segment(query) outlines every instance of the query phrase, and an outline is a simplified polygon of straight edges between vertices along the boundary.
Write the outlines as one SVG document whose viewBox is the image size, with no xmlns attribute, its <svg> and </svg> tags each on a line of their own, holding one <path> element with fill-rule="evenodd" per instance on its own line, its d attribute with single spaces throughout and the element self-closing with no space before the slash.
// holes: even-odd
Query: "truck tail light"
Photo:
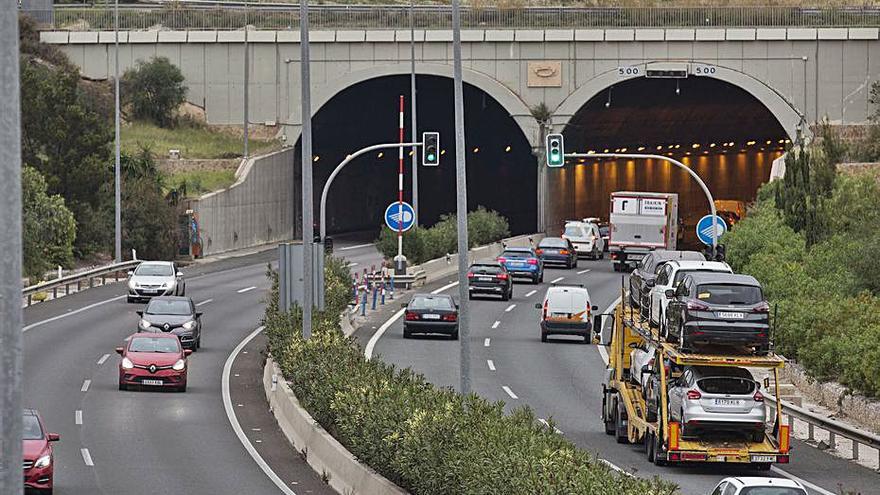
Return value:
<svg viewBox="0 0 880 495">
<path fill-rule="evenodd" d="M 788 453 L 790 449 L 790 425 L 782 425 L 779 427 L 778 438 L 779 452 L 784 453 Z M 777 462 L 783 462 L 778 457 Z M 788 460 L 788 456 L 784 456 L 786 457 L 786 463 Z"/>
</svg>

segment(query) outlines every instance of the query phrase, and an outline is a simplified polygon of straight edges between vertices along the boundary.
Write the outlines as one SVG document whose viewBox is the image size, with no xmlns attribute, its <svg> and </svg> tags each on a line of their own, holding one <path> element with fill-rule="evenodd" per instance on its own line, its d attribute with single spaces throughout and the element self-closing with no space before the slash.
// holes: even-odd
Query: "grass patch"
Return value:
<svg viewBox="0 0 880 495">
<path fill-rule="evenodd" d="M 164 179 L 164 185 L 166 190 L 174 189 L 185 190 L 186 196 L 191 197 L 218 190 L 228 187 L 235 182 L 235 170 L 202 170 L 179 172 L 167 175 Z"/>
<path fill-rule="evenodd" d="M 121 130 L 121 148 L 128 153 L 136 153 L 141 147 L 147 147 L 159 158 L 167 158 L 168 149 L 179 149 L 182 159 L 212 159 L 241 157 L 243 149 L 243 138 L 227 133 L 196 125 L 184 125 L 171 129 L 164 129 L 149 123 L 137 121 L 124 126 Z M 269 151 L 278 147 L 277 141 L 250 139 L 249 145 L 251 153 L 255 154 Z"/>
</svg>

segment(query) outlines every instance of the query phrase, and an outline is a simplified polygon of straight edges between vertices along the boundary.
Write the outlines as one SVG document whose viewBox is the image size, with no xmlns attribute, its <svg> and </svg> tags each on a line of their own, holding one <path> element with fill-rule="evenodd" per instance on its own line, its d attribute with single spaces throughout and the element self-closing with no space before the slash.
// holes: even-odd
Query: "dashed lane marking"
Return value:
<svg viewBox="0 0 880 495">
<path fill-rule="evenodd" d="M 584 270 L 578 271 L 577 274 L 581 275 L 587 273 L 591 271 L 591 269 L 586 269 Z"/>
<path fill-rule="evenodd" d="M 487 364 L 490 371 L 496 371 L 496 368 L 493 360 L 487 360 Z"/>
<path fill-rule="evenodd" d="M 81 388 L 81 392 L 87 392 L 90 386 L 91 382 L 91 380 L 87 380 L 89 379 L 86 380 L 85 379 Z"/>
<path fill-rule="evenodd" d="M 81 448 L 81 454 L 85 465 L 90 467 L 94 466 L 94 463 L 88 448 Z"/>
<path fill-rule="evenodd" d="M 529 297 L 533 295 L 537 292 L 537 290 L 533 290 L 524 295 L 526 296 L 524 297 Z"/>
<path fill-rule="evenodd" d="M 506 308 L 505 311 L 505 312 L 509 312 L 513 310 L 516 306 L 516 304 L 512 304 Z"/>
<path fill-rule="evenodd" d="M 484 343 L 484 347 L 489 347 L 490 345 L 490 338 L 485 338 Z"/>
<path fill-rule="evenodd" d="M 500 326 L 500 321 L 495 321 L 492 326 L 491 328 L 494 329 L 498 328 L 499 324 Z"/>
<path fill-rule="evenodd" d="M 78 425 L 82 425 L 83 421 L 82 410 L 76 410 L 75 413 L 75 424 Z"/>
<path fill-rule="evenodd" d="M 103 365 L 109 358 L 110 356 L 110 354 L 104 354 L 102 357 L 97 360 L 96 364 L 99 366 Z"/>
<path fill-rule="evenodd" d="M 511 399 L 518 399 L 518 397 L 509 387 L 505 385 L 506 386 L 502 386 L 502 388 L 508 395 Z"/>
<path fill-rule="evenodd" d="M 239 294 L 248 292 L 257 288 L 256 286 L 249 286 L 251 287 L 244 288 L 237 291 Z"/>
<path fill-rule="evenodd" d="M 194 305 L 198 307 L 209 303 L 214 301 L 212 300 L 214 299 L 207 299 L 205 300 L 200 302 Z"/>
<path fill-rule="evenodd" d="M 563 280 L 564 280 L 565 277 L 559 277 L 549 282 L 552 284 L 558 283 L 559 282 Z"/>
</svg>

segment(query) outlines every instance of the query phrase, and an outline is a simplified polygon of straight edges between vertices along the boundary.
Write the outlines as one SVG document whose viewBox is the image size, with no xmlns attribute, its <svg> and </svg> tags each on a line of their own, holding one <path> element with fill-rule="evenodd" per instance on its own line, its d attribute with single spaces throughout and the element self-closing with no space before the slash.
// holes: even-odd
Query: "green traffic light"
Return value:
<svg viewBox="0 0 880 495">
<path fill-rule="evenodd" d="M 435 159 L 435 155 L 433 154 L 429 154 L 427 157 L 428 161 L 434 161 Z"/>
</svg>

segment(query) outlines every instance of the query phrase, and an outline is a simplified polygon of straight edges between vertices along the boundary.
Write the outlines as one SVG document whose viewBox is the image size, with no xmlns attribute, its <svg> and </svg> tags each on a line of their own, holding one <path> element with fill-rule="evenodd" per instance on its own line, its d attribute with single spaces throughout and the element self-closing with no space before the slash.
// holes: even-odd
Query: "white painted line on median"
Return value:
<svg viewBox="0 0 880 495">
<path fill-rule="evenodd" d="M 518 399 L 518 397 L 509 387 L 505 385 L 506 386 L 502 386 L 502 389 L 513 399 Z"/>
<path fill-rule="evenodd" d="M 533 290 L 524 295 L 526 296 L 524 297 L 529 297 L 533 295 L 537 292 L 537 290 Z"/>
<path fill-rule="evenodd" d="M 83 421 L 82 410 L 76 410 L 75 413 L 75 424 L 78 425 L 82 425 Z"/>
<path fill-rule="evenodd" d="M 500 321 L 495 321 L 492 326 L 491 328 L 494 329 L 498 328 L 499 324 L 500 326 Z"/>
<path fill-rule="evenodd" d="M 39 321 L 23 327 L 22 331 L 25 332 L 33 328 L 64 318 L 92 309 L 99 306 L 125 298 L 127 296 L 120 296 L 102 301 L 71 311 L 65 313 L 48 319 Z"/>
<path fill-rule="evenodd" d="M 490 371 L 496 371 L 495 365 L 493 360 L 487 360 L 487 364 Z"/>
<path fill-rule="evenodd" d="M 382 324 L 378 330 L 371 336 L 365 347 L 364 354 L 366 359 L 371 359 L 376 345 L 380 339 L 388 329 L 392 325 L 405 313 L 405 308 L 398 311 Z M 456 281 L 439 288 L 431 292 L 431 294 L 438 294 L 442 292 L 458 285 L 458 282 Z"/>
<path fill-rule="evenodd" d="M 490 345 L 490 338 L 485 338 L 484 343 L 484 347 L 489 347 Z"/>
<path fill-rule="evenodd" d="M 81 388 L 81 392 L 87 392 L 90 386 L 91 382 L 91 380 L 87 380 L 89 379 L 86 380 L 85 379 Z"/>
<path fill-rule="evenodd" d="M 347 265 L 348 268 L 354 267 L 359 265 L 359 263 L 355 262 L 349 262 Z"/>
<path fill-rule="evenodd" d="M 634 475 L 624 470 L 616 465 L 605 459 L 599 458 L 597 459 L 612 469 L 620 473 L 630 477 L 634 477 Z"/>
<path fill-rule="evenodd" d="M 194 305 L 197 307 L 213 302 L 213 301 L 214 300 L 209 298 Z"/>
<path fill-rule="evenodd" d="M 823 495 L 835 495 L 835 492 L 832 492 L 818 486 L 803 479 L 793 475 L 775 466 L 771 466 L 771 471 L 779 474 L 795 481 L 799 482 L 808 488 L 817 492 Z"/>
<path fill-rule="evenodd" d="M 90 467 L 94 466 L 94 464 L 88 448 L 81 448 L 81 454 L 85 465 Z"/>
<path fill-rule="evenodd" d="M 342 251 L 358 249 L 366 247 L 369 247 L 375 245 L 371 243 L 366 243 L 368 244 L 363 244 L 341 248 L 338 250 Z"/>
<path fill-rule="evenodd" d="M 552 284 L 562 281 L 566 277 L 559 277 L 549 282 Z"/>
<path fill-rule="evenodd" d="M 512 304 L 506 308 L 505 311 L 505 312 L 509 312 L 513 310 L 516 306 L 516 304 Z"/>
<path fill-rule="evenodd" d="M 237 293 L 242 294 L 240 293 L 245 293 L 249 291 L 253 290 L 257 288 L 256 286 L 249 286 L 251 287 L 244 288 L 237 291 Z"/>
<path fill-rule="evenodd" d="M 549 422 L 544 419 L 540 418 L 537 420 L 545 426 L 549 428 L 550 426 Z M 555 427 L 553 427 L 553 430 L 558 434 L 562 435 L 563 433 L 562 431 Z"/>
<path fill-rule="evenodd" d="M 102 357 L 97 360 L 96 364 L 99 366 L 103 365 L 109 358 L 110 356 L 110 354 L 104 354 Z"/>
<path fill-rule="evenodd" d="M 584 270 L 578 271 L 577 274 L 583 274 L 587 273 L 591 271 L 591 269 L 586 269 Z"/>
<path fill-rule="evenodd" d="M 223 368 L 221 380 L 223 405 L 229 421 L 237 437 L 256 463 L 272 482 L 286 495 L 297 495 L 277 475 L 256 450 L 242 429 L 234 411 L 231 400 L 230 387 L 230 374 L 233 363 L 238 355 L 244 347 L 264 329 L 261 325 L 250 334 L 235 347 L 228 357 Z"/>
</svg>

